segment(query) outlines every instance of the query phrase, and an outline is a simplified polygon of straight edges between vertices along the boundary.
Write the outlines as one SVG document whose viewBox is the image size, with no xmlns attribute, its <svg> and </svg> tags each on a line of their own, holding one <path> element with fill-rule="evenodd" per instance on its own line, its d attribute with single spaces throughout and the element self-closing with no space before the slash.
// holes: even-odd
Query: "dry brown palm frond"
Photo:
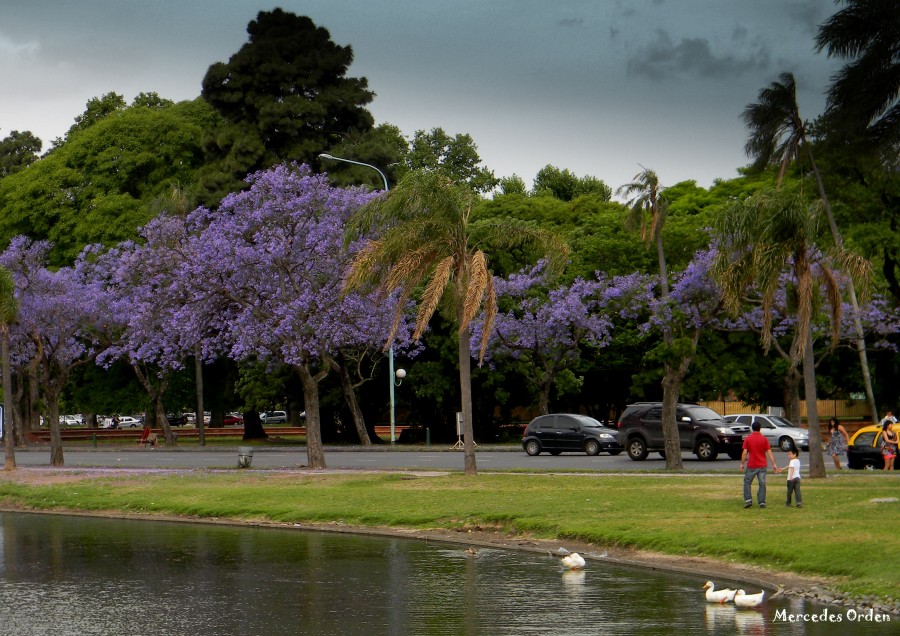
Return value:
<svg viewBox="0 0 900 636">
<path fill-rule="evenodd" d="M 834 348 L 837 344 L 840 337 L 840 328 L 843 309 L 839 283 L 836 279 L 832 270 L 826 267 L 821 267 L 821 273 L 824 280 L 827 300 L 828 305 L 831 310 L 830 314 L 831 328 L 831 347 Z"/>
<path fill-rule="evenodd" d="M 382 283 L 383 289 L 387 293 L 399 287 L 410 288 L 414 287 L 427 273 L 427 262 L 431 255 L 428 250 L 420 248 L 402 254 L 390 268 Z"/>
<path fill-rule="evenodd" d="M 342 286 L 342 293 L 346 294 L 351 290 L 357 288 L 374 279 L 374 274 L 377 270 L 376 266 L 379 260 L 381 248 L 381 242 L 377 240 L 371 240 L 366 242 L 361 250 L 357 253 L 346 272 Z"/>
<path fill-rule="evenodd" d="M 482 365 L 491 334 L 492 334 L 494 321 L 496 317 L 498 309 L 495 289 L 493 283 L 493 277 L 489 276 L 485 290 L 484 313 L 484 321 L 482 331 L 482 335 L 479 352 L 479 366 Z"/>
<path fill-rule="evenodd" d="M 405 308 L 410 296 L 408 290 L 401 288 L 398 295 L 396 307 L 389 335 L 384 346 L 383 351 L 387 352 L 392 346 L 401 321 L 402 319 Z"/>
<path fill-rule="evenodd" d="M 808 334 L 811 327 L 815 290 L 814 280 L 811 272 L 806 249 L 802 249 L 795 252 L 795 273 L 797 280 L 797 330 L 799 342 L 798 354 L 802 357 L 805 351 L 807 340 L 806 334 Z"/>
<path fill-rule="evenodd" d="M 423 294 L 417 315 L 415 331 L 412 338 L 418 340 L 424 332 L 432 316 L 436 310 L 451 278 L 455 264 L 454 256 L 448 256 L 440 261 L 432 274 Z"/>
<path fill-rule="evenodd" d="M 465 331 L 481 306 L 486 285 L 491 276 L 487 264 L 487 259 L 483 251 L 477 250 L 469 260 L 468 277 L 465 293 L 465 298 L 459 328 L 460 333 Z"/>
</svg>

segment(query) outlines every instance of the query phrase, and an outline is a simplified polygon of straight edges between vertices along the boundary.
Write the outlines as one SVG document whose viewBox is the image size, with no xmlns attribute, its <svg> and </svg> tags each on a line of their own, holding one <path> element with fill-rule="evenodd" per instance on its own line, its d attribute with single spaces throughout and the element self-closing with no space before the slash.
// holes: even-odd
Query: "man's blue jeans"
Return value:
<svg viewBox="0 0 900 636">
<path fill-rule="evenodd" d="M 758 485 L 757 496 L 758 504 L 762 505 L 766 503 L 766 467 L 762 468 L 746 468 L 744 476 L 743 491 L 744 500 L 745 504 L 752 503 L 751 488 L 751 483 L 755 477 Z"/>
</svg>

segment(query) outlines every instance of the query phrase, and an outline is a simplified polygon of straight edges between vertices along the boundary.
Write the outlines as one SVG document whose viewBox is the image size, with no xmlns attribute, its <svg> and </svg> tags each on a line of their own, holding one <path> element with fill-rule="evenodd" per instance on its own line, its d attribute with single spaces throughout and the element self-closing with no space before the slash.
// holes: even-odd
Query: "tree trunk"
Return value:
<svg viewBox="0 0 900 636">
<path fill-rule="evenodd" d="M 365 446 L 370 446 L 372 443 L 367 431 L 364 415 L 358 401 L 349 372 L 345 365 L 339 365 L 335 364 L 339 373 L 341 382 L 341 389 L 346 403 L 351 413 L 360 443 Z M 389 378 L 392 382 L 394 378 Z"/>
<path fill-rule="evenodd" d="M 471 370 L 470 333 L 468 327 L 459 331 L 458 338 L 459 369 L 461 396 L 461 403 L 463 416 L 464 470 L 464 475 L 477 475 L 477 470 L 475 452 L 472 399 L 471 390 Z"/>
<path fill-rule="evenodd" d="M 257 439 L 266 439 L 268 436 L 264 429 L 258 413 L 256 410 L 243 412 L 244 430 L 243 440 Z"/>
<path fill-rule="evenodd" d="M 322 443 L 318 386 L 320 378 L 312 374 L 307 364 L 298 364 L 294 366 L 303 387 L 304 401 L 306 412 L 307 446 L 308 464 L 309 468 L 318 469 L 326 468 L 324 449 Z M 324 373 L 318 374 L 324 377 Z"/>
<path fill-rule="evenodd" d="M 50 436 L 51 444 L 51 467 L 60 467 L 64 466 L 64 458 L 59 421 L 59 413 L 58 396 L 52 390 L 48 390 L 44 393 L 48 403 Z"/>
<path fill-rule="evenodd" d="M 11 367 L 10 369 L 9 333 L 8 325 L 4 324 L 0 329 L 0 364 L 2 364 L 2 386 L 5 404 L 3 411 L 2 426 L 4 441 L 5 470 L 16 470 L 15 445 L 12 406 L 14 401 L 13 396 Z"/>
<path fill-rule="evenodd" d="M 807 405 L 807 417 L 809 436 L 809 449 L 810 478 L 824 478 L 826 474 L 819 420 L 817 410 L 817 396 L 813 342 L 811 332 L 807 332 L 806 345 L 803 357 L 803 373 L 805 392 L 805 397 Z"/>
<path fill-rule="evenodd" d="M 153 406 L 154 412 L 154 417 L 158 426 L 162 429 L 166 447 L 173 447 L 175 444 L 175 438 L 163 407 L 163 397 L 168 385 L 168 377 L 161 378 L 158 387 L 154 387 L 150 379 L 149 374 L 145 373 L 138 364 L 132 363 L 131 366 L 137 377 L 147 393 Z"/>
<path fill-rule="evenodd" d="M 198 343 L 194 348 L 195 369 L 196 415 L 195 422 L 198 432 L 198 442 L 201 447 L 205 445 L 205 429 L 204 404 L 203 395 L 204 391 L 203 372 L 203 365 L 201 357 L 201 349 Z"/>
<path fill-rule="evenodd" d="M 785 416 L 795 427 L 800 427 L 802 423 L 802 413 L 800 405 L 801 401 L 800 398 L 799 387 L 803 377 L 795 366 L 788 369 L 783 381 L 784 387 L 784 400 L 786 412 Z"/>
<path fill-rule="evenodd" d="M 872 413 L 873 423 L 879 421 L 877 406 L 875 401 L 870 370 L 868 363 L 864 333 L 860 316 L 860 310 L 854 282 L 850 278 L 849 283 L 849 293 L 853 314 L 853 324 L 856 337 L 855 344 L 860 362 L 861 372 L 868 403 Z M 804 134 L 803 143 L 810 161 L 820 197 L 823 203 L 830 231 L 837 249 L 843 249 L 843 241 L 842 236 L 836 224 L 830 204 L 824 188 L 824 184 L 813 155 L 812 150 L 807 143 Z"/>
<path fill-rule="evenodd" d="M 680 381 L 677 370 L 673 365 L 666 363 L 662 384 L 663 388 L 662 415 L 662 430 L 664 437 L 666 458 L 666 469 L 676 471 L 683 470 L 679 430 L 676 418 L 677 404 L 680 392 Z"/>
</svg>

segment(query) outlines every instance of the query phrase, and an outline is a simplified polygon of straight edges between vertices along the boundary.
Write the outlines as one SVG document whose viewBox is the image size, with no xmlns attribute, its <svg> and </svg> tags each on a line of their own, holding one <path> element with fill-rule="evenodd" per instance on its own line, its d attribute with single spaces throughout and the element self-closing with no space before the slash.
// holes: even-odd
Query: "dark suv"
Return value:
<svg viewBox="0 0 900 636">
<path fill-rule="evenodd" d="M 590 417 L 576 414 L 551 414 L 539 416 L 530 422 L 524 433 L 522 443 L 528 455 L 535 456 L 546 450 L 553 456 L 568 451 L 584 452 L 592 456 L 597 455 L 602 451 L 607 452 L 611 455 L 619 455 L 623 449 L 617 442 L 615 429 L 604 426 L 598 421 Z"/>
<path fill-rule="evenodd" d="M 732 459 L 740 459 L 742 453 L 743 435 L 731 428 L 721 415 L 706 407 L 688 404 L 676 404 L 676 420 L 678 427 L 681 449 L 696 454 L 699 459 L 705 461 L 715 460 L 719 453 L 725 453 Z M 633 461 L 643 461 L 652 450 L 664 455 L 665 443 L 662 428 L 662 404 L 658 402 L 644 402 L 630 405 L 626 408 L 618 422 L 618 440 Z"/>
</svg>

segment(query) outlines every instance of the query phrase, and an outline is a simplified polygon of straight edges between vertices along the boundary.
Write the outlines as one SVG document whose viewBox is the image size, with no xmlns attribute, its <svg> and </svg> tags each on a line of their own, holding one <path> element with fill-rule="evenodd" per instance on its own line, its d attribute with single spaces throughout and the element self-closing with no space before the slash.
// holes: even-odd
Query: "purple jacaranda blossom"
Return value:
<svg viewBox="0 0 900 636">
<path fill-rule="evenodd" d="M 653 283 L 647 276 L 609 277 L 598 273 L 594 280 L 576 279 L 567 285 L 547 289 L 543 264 L 539 263 L 536 267 L 521 271 L 505 279 L 495 279 L 495 285 L 501 310 L 496 316 L 487 354 L 490 359 L 506 357 L 527 362 L 524 366 L 529 380 L 538 389 L 538 406 L 541 413 L 549 413 L 549 394 L 555 378 L 566 369 L 571 369 L 578 361 L 582 347 L 598 349 L 609 345 L 616 319 L 634 319 L 646 310 L 652 296 Z M 472 343 L 480 343 L 483 320 L 473 323 Z"/>
<path fill-rule="evenodd" d="M 98 300 L 71 267 L 51 270 L 45 266 L 50 246 L 47 242 L 35 242 L 23 237 L 16 237 L 0 257 L 0 263 L 11 272 L 19 303 L 19 319 L 11 328 L 12 356 L 21 376 L 27 375 L 37 382 L 48 409 L 51 435 L 51 465 L 58 466 L 65 464 L 59 428 L 59 397 L 67 382 L 72 369 L 91 360 L 97 348 L 95 324 L 98 316 Z"/>
<path fill-rule="evenodd" d="M 307 429 L 309 466 L 324 467 L 319 416 L 318 384 L 333 366 L 336 353 L 347 347 L 383 346 L 391 324 L 393 304 L 371 293 L 342 293 L 342 276 L 360 243 L 344 247 L 344 225 L 351 214 L 374 195 L 363 188 L 333 188 L 324 175 L 313 175 L 307 166 L 283 165 L 249 176 L 250 189 L 226 197 L 217 210 L 198 209 L 187 218 L 188 251 L 192 256 L 182 264 L 183 276 L 197 284 L 188 291 L 187 305 L 213 304 L 217 309 L 212 316 L 197 312 L 182 317 L 189 326 L 203 320 L 203 328 L 218 335 L 208 343 L 236 360 L 255 358 L 288 364 L 295 370 L 303 386 Z M 402 347 L 408 338 L 408 329 L 403 328 L 394 347 Z"/>
</svg>

